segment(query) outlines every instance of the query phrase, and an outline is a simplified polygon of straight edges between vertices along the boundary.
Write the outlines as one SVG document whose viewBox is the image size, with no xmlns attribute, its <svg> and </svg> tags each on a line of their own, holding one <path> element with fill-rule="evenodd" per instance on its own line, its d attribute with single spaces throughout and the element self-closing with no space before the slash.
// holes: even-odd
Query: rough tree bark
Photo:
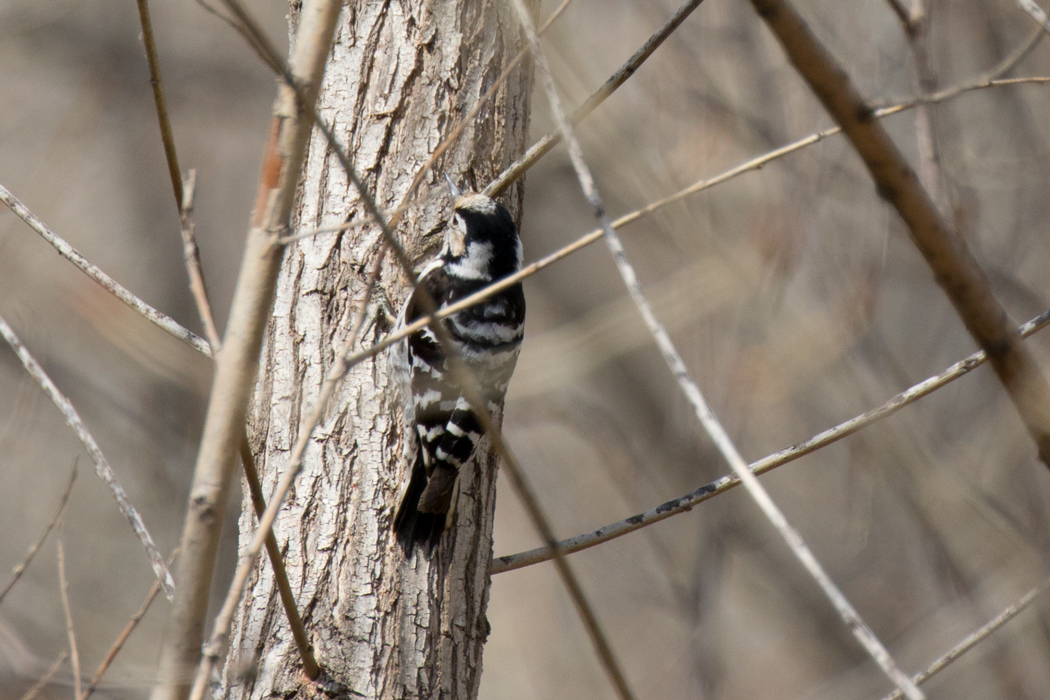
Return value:
<svg viewBox="0 0 1050 700">
<path fill-rule="evenodd" d="M 288 573 L 324 675 L 319 685 L 310 685 L 300 673 L 298 657 L 265 559 L 256 568 L 239 612 L 225 675 L 229 697 L 475 698 L 477 694 L 485 638 L 496 462 L 485 443 L 464 475 L 456 523 L 431 562 L 419 556 L 406 563 L 389 529 L 406 464 L 399 404 L 389 384 L 385 355 L 352 369 L 335 396 L 304 457 L 302 472 L 273 528 L 287 560 Z M 345 7 L 319 102 L 320 111 L 344 143 L 382 209 L 397 206 L 414 175 L 449 130 L 483 95 L 524 42 L 508 4 L 497 0 L 358 0 Z M 334 349 L 345 339 L 379 247 L 379 230 L 371 227 L 302 239 L 287 249 L 248 428 L 267 492 L 271 490 L 332 362 Z M 523 151 L 526 140 L 532 72 L 523 63 L 438 166 L 468 186 L 482 187 Z M 364 215 L 357 194 L 319 135 L 311 141 L 294 223 L 299 230 L 335 224 Z M 451 208 L 447 195 L 408 211 L 397 232 L 417 260 L 436 249 Z M 387 262 L 364 330 L 364 343 L 382 336 L 408 290 L 405 276 Z M 252 505 L 245 501 L 240 526 L 243 543 L 255 526 Z M 512 212 L 520 212 L 521 185 L 504 197 Z"/>
</svg>

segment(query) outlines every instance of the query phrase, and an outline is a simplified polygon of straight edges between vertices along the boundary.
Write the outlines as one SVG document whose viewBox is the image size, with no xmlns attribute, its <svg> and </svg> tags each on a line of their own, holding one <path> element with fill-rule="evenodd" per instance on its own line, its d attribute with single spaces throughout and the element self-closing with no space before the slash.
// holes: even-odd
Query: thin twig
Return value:
<svg viewBox="0 0 1050 700">
<path fill-rule="evenodd" d="M 523 47 L 507 65 L 485 93 L 480 97 L 476 103 L 451 130 L 434 151 L 422 167 L 417 172 L 387 225 L 392 229 L 396 227 L 403 212 L 408 206 L 416 191 L 422 183 L 426 175 L 434 166 L 438 160 L 459 138 L 465 129 L 474 119 L 481 110 L 503 85 L 513 70 L 529 52 Z M 569 5 L 572 0 L 563 0 L 561 4 L 549 15 L 540 30 L 540 35 L 545 32 Z"/>
<path fill-rule="evenodd" d="M 52 231 L 4 188 L 0 185 L 0 200 L 35 230 L 61 254 L 129 307 L 170 334 L 207 356 L 211 353 L 208 343 L 162 313 L 154 309 L 89 263 L 65 241 Z M 1050 78 L 1037 76 L 1004 80 L 997 79 L 1011 70 L 1035 47 L 1044 34 L 1040 28 L 997 67 L 976 79 L 943 90 L 925 99 L 916 98 L 876 110 L 873 116 L 880 118 L 905 111 L 923 103 L 936 103 L 979 89 L 1027 84 L 1046 84 Z M 743 173 L 760 169 L 763 165 L 842 132 L 838 126 L 807 137 L 747 162 L 713 178 L 702 180 L 690 187 L 614 222 L 616 229 L 684 197 L 725 182 Z M 601 239 L 601 231 L 597 230 L 550 256 L 538 266 L 530 266 L 514 277 L 496 283 L 472 296 L 471 304 L 477 303 L 573 252 Z M 355 360 L 359 361 L 377 354 L 390 345 L 373 347 Z M 427 324 L 422 324 L 391 340 L 390 344 Z M 356 226 L 374 223 L 371 218 L 352 223 Z M 433 319 L 423 319 L 428 323 Z"/>
<path fill-rule="evenodd" d="M 69 501 L 77 474 L 77 458 L 74 458 L 67 485 L 63 493 L 58 507 L 54 515 L 38 539 L 29 549 L 24 559 L 13 569 L 12 577 L 0 593 L 0 604 L 22 576 L 43 544 L 62 516 Z"/>
<path fill-rule="evenodd" d="M 590 114 L 637 71 L 640 67 L 701 3 L 704 0 L 687 0 L 607 81 L 575 110 L 570 118 L 571 124 L 576 125 Z M 499 195 L 561 141 L 563 136 L 559 129 L 555 129 L 530 147 L 525 154 L 507 168 L 485 188 L 484 193 L 492 197 Z"/>
<path fill-rule="evenodd" d="M 903 690 L 910 700 L 920 700 L 925 697 L 901 670 L 880 641 L 825 571 L 797 531 L 791 525 L 752 472 L 702 395 L 701 391 L 644 294 L 619 238 L 610 222 L 577 138 L 561 104 L 550 70 L 523 0 L 511 0 L 530 43 L 552 114 L 567 145 L 571 161 L 584 194 L 594 210 L 623 281 L 681 389 L 694 408 L 698 419 L 751 496 L 800 562 L 835 607 L 846 626 L 894 684 Z"/>
<path fill-rule="evenodd" d="M 50 229 L 4 187 L 0 184 L 0 200 L 20 218 L 55 248 L 60 255 L 71 262 L 92 279 L 128 306 L 161 329 L 205 355 L 210 357 L 210 350 L 206 341 L 182 326 L 173 319 L 143 301 L 83 257 L 76 249 Z"/>
<path fill-rule="evenodd" d="M 477 102 L 456 124 L 433 152 L 426 163 L 419 168 L 397 207 L 383 215 L 388 218 L 388 226 L 395 228 L 404 212 L 412 205 L 413 196 L 437 161 L 458 139 L 466 128 L 505 82 L 512 71 L 528 53 L 524 47 L 507 65 L 485 93 L 479 98 Z M 208 8 L 212 12 L 234 27 L 265 62 L 280 76 L 283 71 L 280 64 L 272 62 L 273 48 L 255 23 L 243 25 Z M 345 231 L 377 223 L 370 215 L 357 220 L 334 226 L 322 227 L 289 235 L 278 240 L 284 244 L 323 233 Z M 573 0 L 562 0 L 561 4 L 549 15 L 540 30 L 542 36 Z M 444 197 L 443 193 L 431 193 L 427 199 Z M 385 251 L 379 254 L 381 261 Z M 368 297 L 364 297 L 367 306 Z"/>
<path fill-rule="evenodd" d="M 792 63 L 826 109 L 840 126 L 865 164 L 882 197 L 894 206 L 941 287 L 971 335 L 989 354 L 990 362 L 1036 446 L 1041 460 L 1050 468 L 1050 387 L 1030 352 L 1022 346 L 1008 315 L 991 290 L 986 278 L 961 236 L 941 214 L 920 183 L 907 161 L 879 122 L 871 118 L 872 111 L 847 75 L 787 0 L 752 0 L 752 4 L 780 42 Z"/>
<path fill-rule="evenodd" d="M 127 640 L 149 609 L 160 590 L 159 583 L 155 580 L 141 606 L 134 614 L 114 642 L 106 656 L 99 666 L 84 692 L 82 700 L 87 700 L 95 691 L 103 676 L 111 665 Z M 178 547 L 171 554 L 167 561 L 168 566 L 171 566 L 178 554 Z"/>
<path fill-rule="evenodd" d="M 313 651 L 295 600 L 281 552 L 272 528 L 264 542 L 274 574 L 275 581 L 303 667 L 303 673 L 311 680 L 316 680 L 320 674 L 320 668 Z M 246 434 L 241 443 L 241 458 L 251 499 L 257 518 L 261 518 L 267 507 L 259 476 Z"/>
<path fill-rule="evenodd" d="M 216 327 L 203 272 L 199 249 L 195 235 L 194 206 L 197 174 L 195 169 L 190 169 L 183 186 L 183 195 L 180 205 L 180 219 L 184 258 L 189 280 L 190 289 L 213 357 L 217 354 L 221 346 L 221 338 Z"/>
<path fill-rule="evenodd" d="M 32 700 L 47 686 L 51 679 L 61 666 L 68 656 L 68 650 L 63 650 L 42 677 L 22 696 L 21 700 Z"/>
<path fill-rule="evenodd" d="M 915 127 L 920 179 L 931 199 L 945 213 L 950 209 L 949 197 L 941 163 L 932 103 L 925 102 L 917 107 L 915 113 Z M 902 26 L 911 55 L 915 86 L 921 99 L 936 90 L 936 74 L 933 68 L 929 48 L 929 23 L 924 0 L 913 0 L 913 8 L 907 21 L 902 21 Z"/>
<path fill-rule="evenodd" d="M 142 31 L 142 38 L 145 46 L 150 75 L 150 79 L 164 150 L 177 207 L 181 208 L 183 200 L 182 180 L 170 121 L 164 94 L 153 29 L 149 13 L 148 0 L 137 0 L 138 9 Z"/>
<path fill-rule="evenodd" d="M 258 515 L 258 524 L 252 539 L 242 553 L 222 606 L 214 622 L 211 635 L 206 643 L 197 671 L 190 700 L 201 700 L 214 667 L 224 653 L 236 608 L 261 549 L 272 535 L 272 526 L 283 501 L 302 466 L 302 457 L 316 426 L 320 423 L 327 405 L 346 370 L 345 357 L 357 334 L 363 318 L 360 314 L 355 321 L 355 326 L 336 354 L 331 371 L 322 384 L 313 409 L 300 428 L 298 438 L 289 456 L 287 463 L 264 511 Z"/>
<path fill-rule="evenodd" d="M 375 224 L 375 220 L 370 216 L 366 216 L 354 220 L 334 225 L 320 227 L 287 235 L 278 240 L 279 244 L 286 245 L 302 239 L 322 234 L 349 231 Z M 391 222 L 397 221 L 414 203 L 405 203 L 391 210 L 382 213 Z M 428 201 L 435 201 L 448 195 L 435 189 L 427 198 Z M 402 201 L 408 200 L 406 195 Z"/>
<path fill-rule="evenodd" d="M 444 318 L 475 305 L 533 275 L 551 265 L 602 239 L 604 232 L 599 227 L 543 258 L 522 268 L 519 272 L 497 281 L 461 300 L 441 309 L 435 316 L 424 315 L 411 324 L 387 335 L 384 339 L 348 358 L 348 365 L 352 366 L 381 352 L 400 340 L 431 324 L 436 319 Z M 766 165 L 843 132 L 840 127 L 831 127 L 751 159 L 717 175 L 703 179 L 673 194 L 627 214 L 612 222 L 612 227 L 618 230 L 647 216 L 664 207 L 690 196 L 722 184 L 744 174 L 762 169 Z M 923 102 L 938 102 L 954 98 L 971 91 L 988 88 L 1032 84 L 1050 84 L 1050 77 L 1032 77 L 1008 79 L 995 79 L 985 75 L 974 81 L 951 87 L 925 99 L 916 98 L 873 111 L 874 118 L 882 118 L 904 112 Z"/>
<path fill-rule="evenodd" d="M 1033 0 L 1017 0 L 1019 6 L 1026 12 L 1044 29 L 1046 33 L 1050 34 L 1050 18 L 1044 10 Z"/>
<path fill-rule="evenodd" d="M 921 672 L 913 676 L 913 680 L 917 685 L 921 685 L 935 675 L 949 666 L 956 660 L 1026 609 L 1034 600 L 1038 596 L 1050 588 L 1050 580 L 1030 590 L 1016 602 L 980 628 L 974 631 L 948 652 L 936 660 Z M 885 696 L 882 700 L 898 700 L 902 697 L 898 690 Z"/>
<path fill-rule="evenodd" d="M 74 431 L 95 465 L 96 474 L 105 482 L 118 504 L 119 509 L 127 519 L 146 552 L 155 573 L 170 601 L 174 593 L 174 585 L 171 575 L 166 567 L 142 518 L 131 502 L 104 455 L 78 413 L 69 400 L 58 388 L 21 342 L 4 319 L 0 317 L 0 334 L 15 352 L 27 371 L 37 382 L 63 415 L 67 423 Z"/>
<path fill-rule="evenodd" d="M 1038 26 L 1032 32 L 1029 37 L 1010 54 L 995 68 L 987 76 L 989 80 L 1000 78 L 1009 72 L 1019 64 L 1038 44 L 1047 33 L 1042 26 Z"/>
<path fill-rule="evenodd" d="M 290 62 L 292 87 L 280 85 L 259 186 L 222 349 L 219 355 L 193 481 L 179 564 L 181 587 L 172 611 L 169 633 L 164 645 L 153 700 L 177 700 L 185 696 L 188 681 L 197 667 L 193 693 L 200 699 L 210 681 L 210 656 L 202 660 L 201 643 L 211 581 L 223 513 L 232 479 L 232 467 L 243 439 L 246 414 L 264 333 L 268 322 L 283 250 L 275 241 L 287 227 L 312 125 L 302 112 L 313 112 L 342 4 L 339 0 L 308 0 L 303 6 Z"/>
<path fill-rule="evenodd" d="M 584 194 L 595 210 L 606 239 L 613 251 L 614 258 L 636 303 L 640 289 L 623 252 L 622 245 L 610 225 L 582 152 L 559 98 L 551 72 L 527 7 L 522 0 L 511 0 L 530 46 L 549 105 L 559 131 L 569 150 L 571 160 Z M 603 632 L 579 588 L 566 557 L 559 551 L 553 533 L 532 492 L 524 482 L 524 474 L 516 467 L 509 472 L 533 519 L 539 525 L 545 544 L 554 556 L 558 570 L 573 596 L 577 606 L 584 618 L 591 641 L 607 674 L 622 699 L 635 697 Z M 647 305 L 643 297 L 642 306 Z"/>
<path fill-rule="evenodd" d="M 806 440 L 769 455 L 749 465 L 749 469 L 758 476 L 818 450 L 853 434 L 868 426 L 892 415 L 901 409 L 928 395 L 977 368 L 987 361 L 986 353 L 981 349 L 937 374 L 898 394 L 879 406 L 819 433 Z M 739 485 L 739 479 L 732 474 L 721 477 L 691 492 L 638 514 L 578 536 L 558 542 L 558 548 L 568 555 L 617 538 L 684 512 Z M 549 560 L 551 556 L 548 548 L 543 547 L 495 558 L 492 567 L 492 574 L 507 572 Z M 1026 338 L 1050 325 L 1050 310 L 1030 320 L 1019 328 L 1021 336 Z"/>
<path fill-rule="evenodd" d="M 193 208 L 196 180 L 196 172 L 191 170 L 185 182 L 183 204 L 181 211 L 182 233 L 186 266 L 195 303 L 203 324 L 214 356 L 218 355 L 221 343 L 215 324 L 194 233 Z M 319 676 L 320 671 L 302 621 L 288 578 L 276 537 L 271 533 L 266 542 L 267 551 L 275 576 L 275 580 L 286 615 L 303 664 L 303 672 L 312 680 Z M 259 475 L 256 469 L 246 432 L 242 431 L 240 446 L 240 456 L 252 501 L 258 515 L 264 511 L 265 503 Z"/>
<path fill-rule="evenodd" d="M 74 700 L 82 700 L 82 687 L 80 663 L 75 631 L 68 592 L 68 581 L 66 576 L 62 529 L 61 524 L 56 538 L 58 571 L 60 587 L 60 594 L 65 620 L 68 641 L 70 648 L 70 658 L 74 683 Z"/>
</svg>

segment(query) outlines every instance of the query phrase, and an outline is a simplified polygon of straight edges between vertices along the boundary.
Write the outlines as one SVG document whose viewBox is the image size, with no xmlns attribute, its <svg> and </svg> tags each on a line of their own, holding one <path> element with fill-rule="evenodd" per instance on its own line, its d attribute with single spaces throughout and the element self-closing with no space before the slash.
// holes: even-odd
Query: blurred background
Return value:
<svg viewBox="0 0 1050 700">
<path fill-rule="evenodd" d="M 975 350 L 973 343 L 847 142 L 837 136 L 665 208 L 621 231 L 643 285 L 711 403 L 747 460 L 756 460 L 878 405 Z M 984 367 L 871 428 L 763 477 L 764 483 L 833 577 L 907 672 L 917 672 L 1050 574 L 1050 477 L 991 371 Z M 0 182 L 96 265 L 191 329 L 200 330 L 185 278 L 177 213 L 162 152 L 134 3 L 105 0 L 0 0 Z M 745 493 L 736 489 L 685 514 L 571 557 L 640 698 L 878 698 L 891 689 Z M 507 403 L 505 435 L 522 460 L 561 538 L 596 529 L 692 490 L 730 471 L 702 432 L 631 304 L 601 242 L 528 280 L 529 331 Z M 177 544 L 210 378 L 210 363 L 130 312 L 66 262 L 8 210 L 0 208 L 0 311 L 82 414 L 165 554 Z M 578 128 L 610 215 L 621 215 L 831 124 L 744 0 L 706 0 L 630 81 Z M 51 519 L 77 456 L 79 469 L 62 536 L 82 666 L 92 673 L 150 587 L 152 575 L 135 538 L 62 418 L 6 347 L 0 349 L 0 571 L 15 566 Z M 1049 87 L 1024 85 L 972 91 L 933 108 L 948 208 L 1014 320 L 1024 321 L 1050 306 Z M 197 232 L 220 328 L 230 299 L 275 89 L 272 77 L 230 29 L 193 2 L 151 6 L 182 170 L 198 169 Z M 494 577 L 482 699 L 612 697 L 612 692 L 550 563 Z M 566 105 L 580 104 L 678 7 L 671 1 L 574 0 L 544 38 Z M 914 65 L 900 21 L 886 0 L 797 0 L 800 9 L 870 100 L 889 103 L 916 94 Z M 929 683 L 930 696 L 1040 698 L 1050 695 L 1050 599 L 1036 604 Z M 0 697 L 20 697 L 67 646 L 53 536 L 0 607 Z M 930 63 L 938 88 L 969 82 L 1030 39 L 1035 25 L 1011 0 L 931 1 L 927 22 Z M 529 172 L 522 230 L 527 261 L 551 252 L 596 226 L 561 148 Z M 115 663 L 95 697 L 140 698 L 150 685 L 167 604 L 160 598 Z M 514 494 L 501 483 L 495 537 L 497 556 L 539 546 Z M 917 161 L 916 115 L 907 111 L 884 122 L 902 150 Z M 273 37 L 286 37 L 286 5 L 276 0 L 248 2 Z M 1009 77 L 1050 74 L 1049 39 L 1021 60 Z M 541 90 L 532 112 L 534 139 L 553 128 Z M 232 518 L 216 578 L 229 578 L 236 554 Z M 67 664 L 42 697 L 67 697 L 72 680 Z M 1050 335 L 1028 343 L 1050 374 Z"/>
</svg>

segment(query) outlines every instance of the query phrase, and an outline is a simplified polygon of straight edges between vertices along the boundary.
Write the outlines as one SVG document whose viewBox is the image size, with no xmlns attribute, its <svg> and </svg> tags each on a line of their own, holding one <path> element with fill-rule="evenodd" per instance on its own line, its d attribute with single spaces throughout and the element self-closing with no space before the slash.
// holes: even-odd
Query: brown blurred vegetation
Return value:
<svg viewBox="0 0 1050 700">
<path fill-rule="evenodd" d="M 846 141 L 834 138 L 662 210 L 623 231 L 630 258 L 687 362 L 744 455 L 753 460 L 862 412 L 972 352 L 974 345 Z M 763 478 L 771 493 L 906 671 L 916 672 L 1048 575 L 1050 477 L 990 370 L 983 368 L 883 422 Z M 104 270 L 190 328 L 199 329 L 183 270 L 178 220 L 163 158 L 134 5 L 126 1 L 8 0 L 0 5 L 0 182 Z M 643 698 L 876 698 L 890 689 L 744 493 L 736 490 L 658 525 L 572 557 L 636 691 Z M 507 407 L 505 429 L 562 537 L 594 529 L 696 488 L 729 471 L 701 431 L 627 297 L 606 249 L 599 243 L 528 280 L 529 331 Z M 177 543 L 210 374 L 209 362 L 139 319 L 73 269 L 12 214 L 0 209 L 0 311 L 81 411 L 165 554 Z M 830 124 L 747 2 L 707 0 L 629 82 L 578 129 L 611 215 L 624 213 Z M 198 235 L 220 326 L 229 301 L 274 91 L 273 79 L 230 30 L 192 2 L 153 3 L 153 19 L 181 165 L 198 169 Z M 1022 322 L 1050 304 L 1048 87 L 1020 86 L 970 92 L 933 109 L 952 212 L 1006 308 Z M 608 698 L 610 689 L 551 565 L 544 564 L 494 577 L 482 698 Z M 10 352 L 0 350 L 0 568 L 15 566 L 52 516 L 80 445 Z M 84 669 L 92 672 L 151 584 L 151 572 L 135 538 L 83 458 L 64 533 L 70 589 Z M 575 0 L 544 40 L 567 105 L 576 105 L 618 67 L 678 5 L 673 1 Z M 884 1 L 799 0 L 800 9 L 871 100 L 913 96 L 913 66 L 899 21 Z M 932 696 L 1039 698 L 1050 694 L 1050 606 L 1043 600 L 928 685 Z M 0 608 L 0 697 L 19 697 L 67 645 L 52 540 Z M 1011 0 L 933 1 L 929 10 L 930 53 L 939 88 L 967 80 L 992 67 L 1030 35 L 1034 24 Z M 562 149 L 529 172 L 523 230 L 526 259 L 536 259 L 595 227 Z M 141 697 L 151 680 L 167 603 L 159 600 L 95 697 Z M 539 544 L 512 493 L 502 490 L 497 511 L 496 555 Z M 915 158 L 915 114 L 909 111 L 885 122 L 902 150 Z M 249 4 L 276 38 L 286 36 L 281 2 L 256 0 Z M 1043 41 L 1010 76 L 1050 74 L 1050 41 Z M 235 558 L 232 519 L 217 577 L 228 577 Z M 535 137 L 553 127 L 539 93 L 532 124 Z M 48 692 L 57 699 L 71 693 L 68 665 Z M 1050 371 L 1050 339 L 1027 341 Z"/>
</svg>

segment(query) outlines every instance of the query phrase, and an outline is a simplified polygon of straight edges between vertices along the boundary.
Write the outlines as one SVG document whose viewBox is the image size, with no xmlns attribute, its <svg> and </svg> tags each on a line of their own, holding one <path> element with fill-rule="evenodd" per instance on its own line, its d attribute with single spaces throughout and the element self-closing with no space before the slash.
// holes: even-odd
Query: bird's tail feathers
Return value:
<svg viewBox="0 0 1050 700">
<path fill-rule="evenodd" d="M 403 549 L 406 557 L 410 557 L 416 545 L 426 549 L 428 554 L 433 551 L 446 527 L 446 512 L 422 512 L 421 507 L 421 500 L 428 486 L 428 479 L 421 454 L 417 453 L 408 487 L 393 520 L 393 527 L 397 540 Z"/>
</svg>

